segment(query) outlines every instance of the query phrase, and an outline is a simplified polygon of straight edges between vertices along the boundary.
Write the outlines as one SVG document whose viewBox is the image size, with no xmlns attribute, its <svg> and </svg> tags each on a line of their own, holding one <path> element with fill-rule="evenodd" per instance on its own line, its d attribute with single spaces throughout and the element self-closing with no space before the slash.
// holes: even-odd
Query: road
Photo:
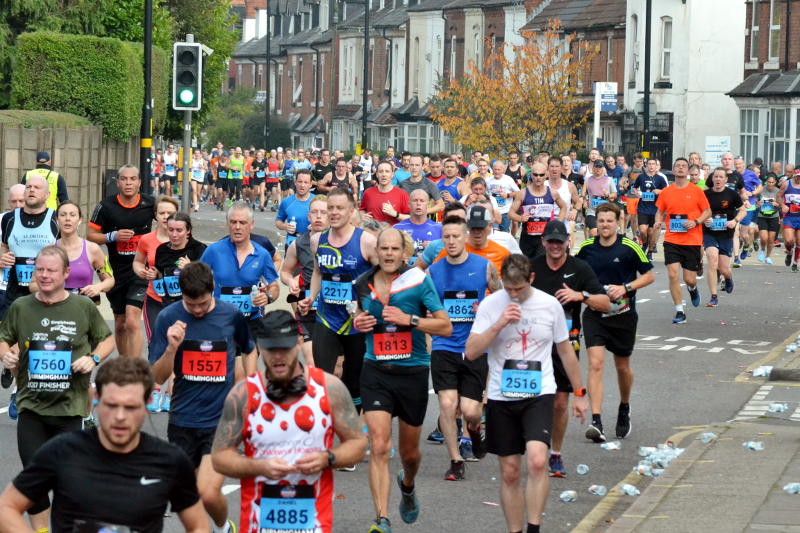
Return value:
<svg viewBox="0 0 800 533">
<path fill-rule="evenodd" d="M 799 276 L 794 276 L 782 266 L 782 249 L 776 249 L 776 265 L 766 266 L 748 258 L 743 268 L 735 271 L 736 289 L 732 295 L 722 294 L 717 309 L 687 307 L 688 323 L 673 326 L 674 311 L 667 289 L 666 271 L 660 255 L 655 256 L 655 284 L 639 292 L 639 338 L 632 362 L 635 378 L 632 405 L 633 432 L 618 451 L 605 451 L 583 438 L 585 426 L 572 419 L 562 453 L 569 474 L 566 479 L 552 479 L 543 525 L 545 531 L 570 531 L 604 499 L 587 493 L 590 484 L 602 484 L 611 488 L 631 471 L 638 461 L 637 447 L 662 442 L 687 428 L 732 419 L 755 393 L 759 383 L 736 382 L 736 376 L 800 329 L 798 306 Z M 394 531 L 435 531 L 506 532 L 499 501 L 498 461 L 492 456 L 467 465 L 467 479 L 459 483 L 442 481 L 442 476 L 449 463 L 443 446 L 422 442 L 423 462 L 417 484 L 421 505 L 420 519 L 413 526 L 402 523 L 397 512 L 398 491 L 393 485 L 390 512 Z M 353 473 L 337 472 L 335 478 L 335 531 L 339 533 L 366 531 L 374 515 L 367 479 L 367 464 L 362 464 Z M 2 412 L 0 416 L 0 481 L 4 486 L 21 469 L 17 453 L 15 423 Z M 223 214 L 203 205 L 200 213 L 193 213 L 195 237 L 210 242 L 225 235 Z M 618 399 L 613 361 L 606 361 L 604 422 L 609 433 L 613 433 Z M 592 516 L 596 518 L 595 530 L 603 530 L 606 523 L 623 513 L 631 499 L 607 498 Z M 167 414 L 151 415 L 144 429 L 161 437 L 166 437 Z M 274 213 L 257 213 L 257 231 L 276 241 L 273 223 Z M 238 483 L 228 479 L 224 488 L 228 496 L 231 517 L 237 520 L 239 501 Z M 431 390 L 422 439 L 435 427 L 439 409 Z M 569 489 L 579 491 L 576 503 L 559 502 L 559 492 Z M 165 532 L 182 531 L 175 517 L 167 518 Z M 586 477 L 575 474 L 576 464 L 585 462 L 591 469 Z M 704 305 L 709 295 L 704 280 L 700 287 Z M 8 391 L 0 391 L 0 405 L 7 405 Z M 397 457 L 392 460 L 392 473 L 400 469 Z M 582 369 L 586 370 L 585 351 L 582 355 Z"/>
</svg>

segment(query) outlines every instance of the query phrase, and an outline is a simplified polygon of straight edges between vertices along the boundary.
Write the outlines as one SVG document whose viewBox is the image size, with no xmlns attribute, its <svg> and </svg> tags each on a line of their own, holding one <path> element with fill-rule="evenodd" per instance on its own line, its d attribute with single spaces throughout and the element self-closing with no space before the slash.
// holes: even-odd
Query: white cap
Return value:
<svg viewBox="0 0 800 533">
<path fill-rule="evenodd" d="M 278 147 L 277 150 L 278 153 L 282 153 L 283 152 L 283 148 L 282 147 Z"/>
</svg>

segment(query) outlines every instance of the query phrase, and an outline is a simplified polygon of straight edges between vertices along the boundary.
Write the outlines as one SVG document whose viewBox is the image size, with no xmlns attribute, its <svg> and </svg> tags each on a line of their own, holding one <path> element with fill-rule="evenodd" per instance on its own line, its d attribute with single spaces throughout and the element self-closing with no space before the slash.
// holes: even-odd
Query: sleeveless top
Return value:
<svg viewBox="0 0 800 533">
<path fill-rule="evenodd" d="M 795 187 L 790 179 L 787 185 L 784 196 L 785 203 L 789 208 L 788 212 L 784 216 L 784 218 L 793 218 L 800 217 L 800 187 Z"/>
<path fill-rule="evenodd" d="M 505 174 L 511 177 L 518 184 L 519 184 L 522 178 L 521 171 L 522 173 L 522 165 L 519 165 L 516 171 L 512 170 L 511 170 L 510 166 L 508 167 L 507 168 Z"/>
<path fill-rule="evenodd" d="M 29 287 L 35 267 L 35 259 L 41 249 L 46 245 L 53 244 L 55 240 L 51 227 L 51 221 L 55 214 L 53 210 L 48 208 L 45 217 L 37 227 L 26 227 L 21 220 L 22 207 L 14 210 L 14 224 L 8 239 L 8 248 L 15 256 L 15 268 L 16 280 L 19 287 Z"/>
<path fill-rule="evenodd" d="M 70 269 L 70 273 L 65 282 L 65 287 L 67 290 L 80 289 L 92 284 L 94 271 L 87 250 L 87 241 L 83 240 L 82 252 L 78 258 L 70 261 L 69 265 Z M 61 242 L 58 240 L 57 245 Z"/>
<path fill-rule="evenodd" d="M 444 191 L 448 191 L 453 198 L 457 201 L 460 197 L 458 192 L 458 188 L 459 184 L 463 181 L 461 178 L 456 178 L 451 185 L 445 185 L 445 181 L 444 179 L 440 181 L 436 184 L 438 189 L 439 189 L 440 193 Z"/>
<path fill-rule="evenodd" d="M 324 372 L 317 367 L 307 368 L 307 392 L 291 404 L 275 403 L 267 397 L 265 385 L 261 373 L 252 374 L 246 378 L 248 397 L 247 413 L 242 430 L 245 456 L 249 458 L 280 458 L 291 464 L 307 453 L 324 451 L 332 448 L 334 439 L 333 420 Z M 270 530 L 270 523 L 277 523 L 284 529 L 317 533 L 331 533 L 333 518 L 333 471 L 326 469 L 315 475 L 292 474 L 281 480 L 274 480 L 261 476 L 241 480 L 241 498 L 240 531 L 244 533 L 257 533 Z M 293 515 L 289 514 L 289 509 L 298 511 Z M 304 517 L 300 511 L 307 510 Z"/>
<path fill-rule="evenodd" d="M 525 196 L 521 208 L 523 213 L 529 214 L 529 219 L 524 223 L 520 237 L 520 242 L 536 237 L 540 238 L 548 221 L 552 220 L 555 216 L 556 203 L 549 187 L 545 187 L 545 194 L 541 196 L 537 196 L 531 193 L 530 188 L 526 186 L 524 190 Z"/>
<path fill-rule="evenodd" d="M 571 208 L 571 192 L 569 187 L 570 181 L 565 180 L 562 176 L 561 185 L 556 191 L 558 197 L 562 199 L 568 211 L 568 213 Z M 560 213 L 560 208 L 554 201 L 554 217 L 558 217 Z M 549 182 L 548 183 L 548 187 L 550 187 Z"/>
<path fill-rule="evenodd" d="M 350 172 L 344 178 L 340 179 L 336 176 L 335 171 L 332 175 L 330 186 L 339 188 L 344 189 L 352 193 L 350 185 Z"/>
</svg>

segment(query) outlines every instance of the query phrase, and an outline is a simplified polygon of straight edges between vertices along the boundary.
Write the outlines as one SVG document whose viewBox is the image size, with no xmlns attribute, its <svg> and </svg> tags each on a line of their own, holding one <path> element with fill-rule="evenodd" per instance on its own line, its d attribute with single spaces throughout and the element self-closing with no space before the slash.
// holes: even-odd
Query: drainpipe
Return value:
<svg viewBox="0 0 800 533">
<path fill-rule="evenodd" d="M 791 22 L 792 4 L 792 0 L 786 0 L 786 11 L 787 9 L 785 27 L 786 29 L 784 57 L 784 71 L 788 72 L 788 71 L 792 70 L 789 65 L 789 54 L 791 34 L 790 27 Z"/>
<path fill-rule="evenodd" d="M 386 36 L 386 28 L 382 26 L 382 36 L 384 40 L 388 41 L 389 45 L 389 59 L 387 67 L 387 75 L 389 78 L 389 108 L 392 108 L 392 98 L 393 80 L 392 76 L 393 62 L 393 39 Z"/>
<path fill-rule="evenodd" d="M 316 63 L 315 70 L 316 68 L 315 83 L 315 117 L 319 115 L 320 107 L 319 103 L 320 97 L 320 71 L 321 69 L 320 64 L 321 58 L 320 54 L 320 50 L 312 45 L 308 47 L 315 51 L 316 57 Z"/>
</svg>

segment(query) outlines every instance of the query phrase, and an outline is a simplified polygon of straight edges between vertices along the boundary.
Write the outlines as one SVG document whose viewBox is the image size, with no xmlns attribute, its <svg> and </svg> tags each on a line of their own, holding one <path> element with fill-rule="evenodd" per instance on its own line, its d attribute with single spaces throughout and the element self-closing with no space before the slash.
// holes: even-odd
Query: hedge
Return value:
<svg viewBox="0 0 800 533">
<path fill-rule="evenodd" d="M 48 111 L 0 110 L 0 124 L 8 126 L 21 126 L 25 128 L 75 128 L 92 125 L 91 121 L 85 118 L 72 114 Z"/>
<path fill-rule="evenodd" d="M 111 140 L 125 141 L 139 135 L 144 88 L 142 69 L 142 45 L 137 43 L 127 43 L 116 39 L 42 32 L 22 34 L 17 38 L 11 92 L 12 106 L 19 109 L 60 111 L 80 115 L 103 127 L 105 136 Z M 169 56 L 162 49 L 153 48 L 153 72 L 154 124 L 157 130 L 162 128 L 166 115 Z"/>
</svg>

